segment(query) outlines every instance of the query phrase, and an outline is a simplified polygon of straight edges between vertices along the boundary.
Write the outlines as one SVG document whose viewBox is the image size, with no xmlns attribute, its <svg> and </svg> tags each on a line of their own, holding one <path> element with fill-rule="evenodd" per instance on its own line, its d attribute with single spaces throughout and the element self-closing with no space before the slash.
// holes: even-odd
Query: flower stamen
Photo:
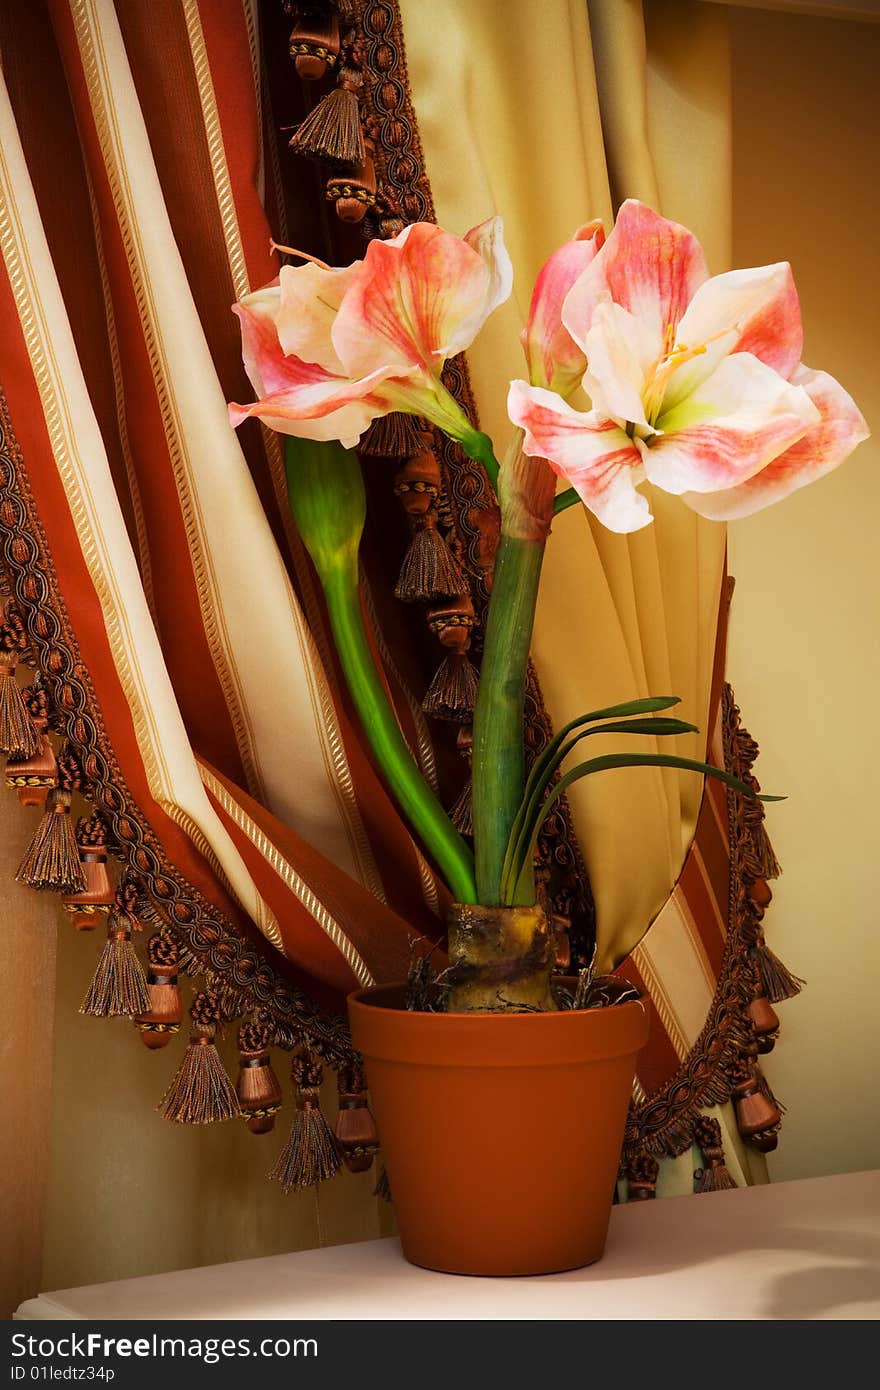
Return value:
<svg viewBox="0 0 880 1390">
<path fill-rule="evenodd" d="M 270 253 L 275 251 L 296 257 L 304 261 L 312 263 L 322 270 L 330 271 L 333 268 L 317 257 L 294 248 L 278 243 L 270 237 L 269 245 Z"/>
</svg>

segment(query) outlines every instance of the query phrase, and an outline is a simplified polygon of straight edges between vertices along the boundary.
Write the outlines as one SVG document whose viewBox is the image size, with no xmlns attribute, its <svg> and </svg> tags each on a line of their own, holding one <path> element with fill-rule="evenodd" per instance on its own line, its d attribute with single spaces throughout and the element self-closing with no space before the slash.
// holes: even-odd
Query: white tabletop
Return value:
<svg viewBox="0 0 880 1390">
<path fill-rule="evenodd" d="M 406 1264 L 396 1239 L 386 1239 L 45 1293 L 20 1305 L 16 1319 L 118 1320 L 321 1319 L 615 1319 L 876 1319 L 880 1314 L 880 1171 L 876 1171 L 632 1204 L 614 1208 L 605 1258 L 588 1269 L 538 1278 L 490 1279 L 435 1274 Z"/>
</svg>

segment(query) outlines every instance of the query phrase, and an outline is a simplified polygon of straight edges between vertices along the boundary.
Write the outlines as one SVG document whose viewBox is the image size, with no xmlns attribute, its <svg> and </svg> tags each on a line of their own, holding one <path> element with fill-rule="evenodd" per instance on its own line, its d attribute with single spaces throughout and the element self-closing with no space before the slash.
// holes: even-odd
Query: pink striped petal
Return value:
<svg viewBox="0 0 880 1390">
<path fill-rule="evenodd" d="M 419 363 L 427 372 L 438 372 L 443 357 L 467 345 L 461 339 L 464 324 L 468 343 L 477 329 L 480 310 L 487 304 L 492 277 L 485 261 L 468 243 L 430 224 L 417 222 L 391 241 L 372 240 L 362 262 L 355 268 L 332 329 L 332 343 L 348 375 L 357 378 L 384 366 L 410 367 Z"/>
<path fill-rule="evenodd" d="M 870 436 L 867 424 L 851 397 L 835 379 L 826 373 L 801 366 L 793 373 L 793 383 L 802 388 L 818 410 L 820 418 L 798 441 L 773 460 L 768 466 L 739 485 L 709 494 L 684 492 L 683 500 L 700 514 L 714 520 L 730 520 L 749 515 L 772 504 L 830 472 L 841 464 L 859 443 Z"/>
<path fill-rule="evenodd" d="M 273 318 L 264 308 L 264 302 L 232 306 L 241 323 L 244 363 L 259 400 L 247 405 L 230 403 L 229 416 L 233 428 L 250 416 L 257 416 L 277 431 L 315 439 L 340 439 L 349 446 L 355 442 L 373 418 L 394 408 L 389 402 L 393 378 L 408 384 L 408 375 L 395 368 L 384 367 L 355 382 L 328 372 L 318 364 L 305 362 L 281 350 Z"/>
<path fill-rule="evenodd" d="M 596 304 L 609 297 L 645 323 L 657 345 L 656 354 L 660 352 L 669 326 L 677 327 L 698 287 L 709 277 L 704 255 L 696 237 L 682 225 L 666 220 L 637 200 L 627 200 L 620 208 L 613 231 L 595 259 L 581 273 L 566 298 L 562 316 L 569 333 L 588 355 L 587 338 Z"/>
<path fill-rule="evenodd" d="M 308 439 L 325 440 L 338 439 L 347 447 L 353 447 L 373 419 L 395 408 L 394 379 L 399 379 L 393 368 L 383 368 L 355 382 L 325 375 L 308 381 L 303 379 L 263 396 L 249 405 L 230 403 L 228 410 L 230 423 L 235 427 L 254 415 L 276 431 Z M 297 359 L 287 358 L 293 364 Z"/>
<path fill-rule="evenodd" d="M 748 353 L 725 357 L 708 381 L 701 384 L 691 396 L 656 421 L 660 433 L 648 442 L 637 441 L 648 479 L 657 486 L 673 494 L 692 492 L 711 493 L 738 483 L 759 472 L 804 435 L 819 419 L 819 412 L 804 389 L 790 383 Z"/>
<path fill-rule="evenodd" d="M 583 350 L 577 345 L 562 322 L 562 309 L 565 298 L 577 278 L 593 259 L 604 242 L 605 236 L 601 221 L 594 221 L 578 229 L 573 238 L 552 254 L 538 275 L 531 300 L 528 321 L 521 338 L 532 384 L 553 389 L 563 396 L 569 395 L 579 384 L 587 365 Z"/>
<path fill-rule="evenodd" d="M 520 381 L 513 381 L 508 395 L 508 411 L 511 421 L 525 430 L 524 450 L 529 455 L 545 458 L 557 474 L 574 487 L 585 504 L 609 530 L 624 534 L 641 529 L 652 521 L 647 500 L 637 491 L 636 484 L 643 476 L 640 457 L 631 440 L 617 424 L 595 411 L 579 413 L 551 391 Z"/>
<path fill-rule="evenodd" d="M 800 305 L 790 265 L 783 262 L 767 266 L 733 271 L 712 278 L 699 287 L 678 328 L 677 337 L 681 344 L 691 347 L 707 344 L 707 351 L 684 364 L 670 380 L 666 395 L 667 406 L 685 397 L 711 375 L 721 358 L 729 353 L 750 353 L 788 379 L 800 361 L 803 336 Z"/>
</svg>

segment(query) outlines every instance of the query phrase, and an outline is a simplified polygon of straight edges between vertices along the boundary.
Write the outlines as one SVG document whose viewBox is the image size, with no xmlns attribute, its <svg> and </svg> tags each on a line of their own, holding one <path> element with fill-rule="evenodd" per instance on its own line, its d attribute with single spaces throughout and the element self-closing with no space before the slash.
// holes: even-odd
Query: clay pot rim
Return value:
<svg viewBox="0 0 880 1390">
<path fill-rule="evenodd" d="M 398 1005 L 376 1002 L 375 996 L 397 996 L 402 1002 L 406 986 L 402 983 L 369 986 L 352 992 L 347 999 L 353 1025 L 352 1032 L 359 1035 L 354 1044 L 367 1055 L 420 1064 L 482 1067 L 575 1064 L 639 1052 L 647 1040 L 650 1017 L 643 998 L 596 1008 L 543 1013 L 439 1013 L 408 1011 Z"/>
</svg>

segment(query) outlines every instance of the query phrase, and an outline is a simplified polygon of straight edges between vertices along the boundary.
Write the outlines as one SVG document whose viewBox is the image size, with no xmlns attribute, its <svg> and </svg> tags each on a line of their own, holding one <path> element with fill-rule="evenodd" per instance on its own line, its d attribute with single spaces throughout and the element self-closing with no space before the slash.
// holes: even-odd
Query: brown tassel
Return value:
<svg viewBox="0 0 880 1390">
<path fill-rule="evenodd" d="M 73 893 L 85 891 L 86 880 L 79 858 L 76 842 L 70 819 L 71 793 L 60 788 L 53 788 L 48 794 L 45 812 L 16 875 L 16 880 L 38 890 Z"/>
<path fill-rule="evenodd" d="M 398 412 L 391 412 L 373 420 L 357 446 L 359 451 L 368 455 L 391 459 L 406 459 L 423 449 L 423 436 L 416 417 Z M 437 472 L 439 481 L 439 466 Z"/>
<path fill-rule="evenodd" d="M 361 74 L 347 66 L 341 69 L 339 85 L 319 101 L 298 128 L 289 142 L 292 149 L 299 153 L 360 166 L 365 161 L 366 151 L 360 119 L 358 92 L 362 84 Z"/>
<path fill-rule="evenodd" d="M 473 715 L 478 685 L 478 675 L 475 667 L 466 654 L 454 652 L 444 659 L 437 671 L 422 702 L 423 710 L 431 716 L 448 721 L 470 720 Z"/>
<path fill-rule="evenodd" d="M 293 1188 L 299 1189 L 314 1186 L 333 1177 L 339 1170 L 341 1162 L 335 1138 L 320 1108 L 319 1095 L 323 1072 L 320 1062 L 306 1050 L 293 1056 L 291 1071 L 293 1082 L 297 1089 L 297 1110 L 289 1138 L 270 1174 L 271 1178 L 280 1182 L 286 1195 Z"/>
<path fill-rule="evenodd" d="M 335 1137 L 346 1168 L 353 1173 L 369 1170 L 378 1147 L 378 1137 L 374 1119 L 368 1105 L 365 1080 L 362 1067 L 357 1064 L 352 1064 L 339 1072 L 339 1110 L 335 1130 Z"/>
<path fill-rule="evenodd" d="M 134 1021 L 143 1042 L 149 1049 L 156 1050 L 165 1047 L 179 1030 L 182 1014 L 182 1003 L 178 982 L 178 946 L 168 932 L 156 932 L 147 943 L 148 966 L 146 980 L 150 1006 L 135 1015 Z"/>
<path fill-rule="evenodd" d="M 645 1153 L 639 1153 L 629 1159 L 626 1166 L 628 1186 L 628 1200 L 633 1201 L 656 1199 L 656 1185 L 659 1172 L 659 1162 L 655 1156 Z"/>
<path fill-rule="evenodd" d="M 6 766 L 6 779 L 8 787 L 15 789 L 22 805 L 44 807 L 48 792 L 57 783 L 57 766 L 54 752 L 48 737 L 49 707 L 48 695 L 38 679 L 21 693 L 32 724 L 37 744 L 36 752 L 28 758 L 10 758 Z"/>
<path fill-rule="evenodd" d="M 149 1011 L 151 1000 L 145 974 L 132 944 L 130 930 L 124 922 L 120 922 L 114 913 L 109 919 L 107 938 L 90 987 L 80 1008 L 81 1013 L 98 1017 L 137 1016 Z"/>
<path fill-rule="evenodd" d="M 754 1035 L 757 1053 L 766 1054 L 772 1051 L 778 1036 L 779 1026 L 779 1018 L 765 992 L 756 960 L 752 959 L 753 980 L 752 997 L 746 1011 Z"/>
<path fill-rule="evenodd" d="M 443 598 L 455 598 L 466 594 L 467 586 L 451 552 L 437 529 L 436 502 L 440 492 L 441 478 L 440 464 L 430 444 L 431 436 L 425 431 L 421 436 L 416 453 L 407 459 L 395 476 L 394 489 L 413 527 L 413 535 L 402 565 L 395 595 L 404 602 L 431 601 Z"/>
<path fill-rule="evenodd" d="M 757 939 L 754 956 L 763 991 L 772 1004 L 779 1003 L 798 995 L 806 982 L 791 972 L 767 945 L 762 932 Z"/>
<path fill-rule="evenodd" d="M 746 877 L 752 880 L 765 882 L 779 877 L 781 870 L 766 831 L 764 805 L 754 798 L 742 797 L 742 817 L 746 832 L 742 846 L 742 861 Z M 751 774 L 745 774 L 744 779 L 757 793 L 761 786 Z"/>
<path fill-rule="evenodd" d="M 437 514 L 432 510 L 426 512 L 414 529 L 410 543 L 403 560 L 395 592 L 397 599 L 406 602 L 429 602 L 442 598 L 453 598 L 465 594 L 466 585 L 460 570 L 447 544 L 437 529 Z"/>
<path fill-rule="evenodd" d="M 326 182 L 325 198 L 333 204 L 336 216 L 344 222 L 355 224 L 362 222 L 368 209 L 374 207 L 377 201 L 377 187 L 375 166 L 371 151 L 368 146 L 364 160 L 348 174 L 331 175 Z"/>
<path fill-rule="evenodd" d="M 115 899 L 107 868 L 108 857 L 107 846 L 110 832 L 107 820 L 98 809 L 88 816 L 78 818 L 75 836 L 79 857 L 85 879 L 85 889 L 79 893 L 65 894 L 62 899 L 65 910 L 71 917 L 74 926 L 79 930 L 95 929 Z"/>
<path fill-rule="evenodd" d="M 726 1167 L 722 1143 L 720 1122 L 716 1118 L 699 1115 L 694 1123 L 694 1138 L 701 1150 L 704 1167 L 694 1172 L 695 1191 L 699 1193 L 713 1191 L 734 1189 L 737 1185 Z"/>
<path fill-rule="evenodd" d="M 781 1109 L 769 1092 L 760 1069 L 742 1060 L 734 1071 L 732 1095 L 738 1128 L 742 1137 L 753 1143 L 765 1153 L 776 1147 L 776 1132 L 782 1118 Z"/>
<path fill-rule="evenodd" d="M 383 1163 L 379 1170 L 379 1175 L 374 1189 L 372 1195 L 376 1198 L 384 1201 L 388 1203 L 392 1203 L 392 1196 L 386 1168 Z"/>
<path fill-rule="evenodd" d="M 254 1134 L 268 1133 L 274 1128 L 275 1117 L 281 1106 L 282 1094 L 280 1084 L 270 1062 L 268 1032 L 266 1026 L 253 1022 L 245 1022 L 239 1030 L 238 1042 L 240 1057 L 240 1070 L 236 1088 L 241 1112 L 245 1119 L 247 1127 Z"/>
<path fill-rule="evenodd" d="M 310 9 L 309 14 L 298 17 L 289 38 L 289 54 L 294 63 L 298 76 L 305 80 L 316 81 L 324 77 L 328 69 L 336 65 L 340 51 L 340 37 L 338 16 L 330 10 L 325 15 Z"/>
<path fill-rule="evenodd" d="M 163 1117 L 175 1123 L 202 1124 L 224 1121 L 240 1114 L 236 1092 L 226 1073 L 214 1042 L 218 1015 L 218 1003 L 213 991 L 205 990 L 195 996 L 190 1007 L 192 1023 L 189 1045 L 176 1075 L 160 1103 Z"/>
<path fill-rule="evenodd" d="M 478 684 L 478 675 L 467 654 L 475 621 L 473 605 L 469 597 L 463 596 L 453 604 L 432 609 L 428 615 L 428 627 L 451 652 L 437 672 L 423 701 L 423 709 L 429 714 L 446 720 L 470 722 L 474 708 Z"/>
<path fill-rule="evenodd" d="M 4 623 L 0 628 L 0 750 L 17 758 L 31 757 L 38 751 L 39 741 L 22 692 L 15 678 L 17 650 L 17 644 L 13 631 Z"/>
</svg>

